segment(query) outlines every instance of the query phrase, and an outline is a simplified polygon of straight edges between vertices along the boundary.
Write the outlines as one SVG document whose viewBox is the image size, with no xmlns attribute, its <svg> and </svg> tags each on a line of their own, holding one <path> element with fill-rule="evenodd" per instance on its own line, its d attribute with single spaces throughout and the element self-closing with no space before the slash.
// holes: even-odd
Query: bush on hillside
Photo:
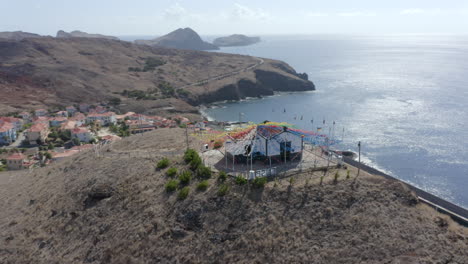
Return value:
<svg viewBox="0 0 468 264">
<path fill-rule="evenodd" d="M 206 180 L 202 181 L 197 185 L 197 190 L 199 191 L 203 191 L 207 190 L 207 189 L 209 185 L 208 181 Z"/>
<path fill-rule="evenodd" d="M 177 168 L 172 167 L 170 168 L 166 171 L 166 175 L 169 177 L 175 177 L 177 174 Z"/>
<path fill-rule="evenodd" d="M 197 156 L 193 158 L 190 163 L 190 170 L 191 168 L 194 172 L 195 171 L 201 167 L 203 166 L 201 158 L 198 156 Z"/>
<path fill-rule="evenodd" d="M 235 177 L 235 183 L 239 185 L 243 185 L 247 184 L 248 180 L 241 175 L 239 175 Z"/>
<path fill-rule="evenodd" d="M 167 182 L 165 186 L 166 192 L 172 192 L 176 190 L 178 185 L 178 181 L 176 180 L 171 180 Z"/>
<path fill-rule="evenodd" d="M 222 171 L 219 172 L 218 180 L 223 182 L 227 179 L 227 175 L 226 172 Z"/>
<path fill-rule="evenodd" d="M 255 178 L 252 182 L 252 186 L 255 188 L 263 188 L 264 186 L 267 182 L 267 178 L 265 177 L 259 177 Z"/>
<path fill-rule="evenodd" d="M 190 188 L 187 186 L 183 188 L 179 191 L 178 195 L 178 199 L 180 200 L 182 200 L 186 199 L 190 191 Z"/>
<path fill-rule="evenodd" d="M 220 196 L 224 196 L 228 193 L 229 189 L 229 186 L 225 184 L 222 184 L 219 189 L 217 193 L 219 197 Z"/>
<path fill-rule="evenodd" d="M 210 168 L 202 165 L 198 167 L 197 171 L 197 175 L 198 177 L 203 179 L 207 179 L 211 178 L 212 172 Z"/>
<path fill-rule="evenodd" d="M 187 149 L 184 154 L 184 160 L 187 164 L 191 162 L 195 156 L 198 156 L 198 154 L 195 150 L 191 149 Z"/>
<path fill-rule="evenodd" d="M 167 158 L 164 158 L 157 163 L 157 168 L 159 169 L 163 169 L 168 167 L 170 162 L 169 161 Z"/>
<path fill-rule="evenodd" d="M 189 171 L 185 171 L 181 173 L 178 178 L 179 178 L 180 183 L 185 185 L 189 183 L 192 177 L 192 173 Z"/>
<path fill-rule="evenodd" d="M 218 149 L 222 147 L 223 145 L 224 144 L 220 141 L 216 141 L 214 144 L 213 148 L 216 149 Z"/>
</svg>

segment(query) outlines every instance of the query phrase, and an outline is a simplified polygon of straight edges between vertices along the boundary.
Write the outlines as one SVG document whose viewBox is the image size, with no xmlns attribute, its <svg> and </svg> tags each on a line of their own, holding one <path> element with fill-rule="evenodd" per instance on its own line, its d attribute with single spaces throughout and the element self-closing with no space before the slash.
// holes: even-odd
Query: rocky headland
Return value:
<svg viewBox="0 0 468 264">
<path fill-rule="evenodd" d="M 4 113 L 41 108 L 58 108 L 71 104 L 84 102 L 91 103 L 107 102 L 114 98 L 122 100 L 117 110 L 143 112 L 158 114 L 177 113 L 197 113 L 197 105 L 222 100 L 238 100 L 246 97 L 271 95 L 276 91 L 302 91 L 315 89 L 314 84 L 308 80 L 306 74 L 298 74 L 294 69 L 284 62 L 247 56 L 219 53 L 177 49 L 133 44 L 128 42 L 99 38 L 57 38 L 48 37 L 23 39 L 22 41 L 0 40 L 0 91 L 4 96 L 0 97 L 0 112 Z"/>
<path fill-rule="evenodd" d="M 216 50 L 220 48 L 212 44 L 202 40 L 200 36 L 196 32 L 190 28 L 180 28 L 163 36 L 150 40 L 135 40 L 135 43 L 140 44 L 154 46 L 166 47 L 179 49 L 192 50 Z"/>
</svg>

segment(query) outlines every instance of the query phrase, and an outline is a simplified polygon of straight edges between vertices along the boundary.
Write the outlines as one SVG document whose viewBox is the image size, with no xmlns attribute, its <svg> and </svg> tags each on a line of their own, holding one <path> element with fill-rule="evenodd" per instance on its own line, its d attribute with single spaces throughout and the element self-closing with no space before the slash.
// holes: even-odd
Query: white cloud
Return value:
<svg viewBox="0 0 468 264">
<path fill-rule="evenodd" d="M 312 12 L 305 14 L 309 17 L 325 17 L 330 15 L 327 13 L 315 12 Z"/>
<path fill-rule="evenodd" d="M 271 17 L 268 13 L 260 9 L 253 9 L 246 6 L 235 3 L 234 8 L 231 13 L 231 18 L 237 20 L 266 20 Z"/>
<path fill-rule="evenodd" d="M 403 15 L 407 15 L 422 14 L 426 12 L 425 10 L 418 8 L 413 8 L 409 9 L 406 9 L 401 11 L 400 14 Z"/>
<path fill-rule="evenodd" d="M 342 12 L 337 14 L 338 16 L 347 17 L 358 17 L 356 16 L 365 17 L 372 17 L 377 16 L 377 14 L 372 12 L 354 11 L 352 12 Z"/>
<path fill-rule="evenodd" d="M 400 14 L 403 15 L 437 15 L 446 14 L 444 15 L 450 14 L 454 14 L 458 13 L 454 10 L 452 9 L 443 9 L 443 10 L 438 8 L 432 9 L 410 8 L 412 9 L 406 9 L 401 11 Z"/>
<path fill-rule="evenodd" d="M 179 21 L 185 19 L 188 15 L 188 13 L 186 9 L 178 3 L 175 3 L 175 4 L 165 9 L 163 14 L 165 19 L 170 20 L 174 20 Z"/>
</svg>

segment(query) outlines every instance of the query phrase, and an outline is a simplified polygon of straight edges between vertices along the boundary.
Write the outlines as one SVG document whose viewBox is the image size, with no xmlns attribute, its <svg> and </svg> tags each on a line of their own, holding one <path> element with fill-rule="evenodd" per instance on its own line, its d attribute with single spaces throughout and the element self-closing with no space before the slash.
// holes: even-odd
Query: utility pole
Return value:
<svg viewBox="0 0 468 264">
<path fill-rule="evenodd" d="M 186 141 L 186 150 L 190 149 L 189 148 L 189 144 L 188 131 L 188 122 L 185 127 Z"/>
<path fill-rule="evenodd" d="M 356 178 L 358 177 L 360 173 L 361 157 L 361 143 L 359 140 L 358 145 L 358 163 L 359 161 L 358 172 Z"/>
</svg>

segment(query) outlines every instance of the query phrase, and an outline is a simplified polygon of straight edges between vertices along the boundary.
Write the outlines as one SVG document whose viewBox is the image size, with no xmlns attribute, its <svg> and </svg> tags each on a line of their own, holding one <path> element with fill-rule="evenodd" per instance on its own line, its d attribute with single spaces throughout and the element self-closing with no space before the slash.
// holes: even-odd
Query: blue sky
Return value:
<svg viewBox="0 0 468 264">
<path fill-rule="evenodd" d="M 47 35 L 54 35 L 60 29 L 67 31 L 78 29 L 86 32 L 116 35 L 160 35 L 181 27 L 191 27 L 203 35 L 240 33 L 251 34 L 321 34 L 325 33 L 336 34 L 468 34 L 468 0 L 394 0 L 390 1 L 374 0 L 289 0 L 285 1 L 249 0 L 228 1 L 196 0 L 182 0 L 178 1 L 160 0 L 6 0 L 0 0 L 2 10 L 0 20 L 0 31 L 9 31 L 20 30 Z"/>
</svg>

